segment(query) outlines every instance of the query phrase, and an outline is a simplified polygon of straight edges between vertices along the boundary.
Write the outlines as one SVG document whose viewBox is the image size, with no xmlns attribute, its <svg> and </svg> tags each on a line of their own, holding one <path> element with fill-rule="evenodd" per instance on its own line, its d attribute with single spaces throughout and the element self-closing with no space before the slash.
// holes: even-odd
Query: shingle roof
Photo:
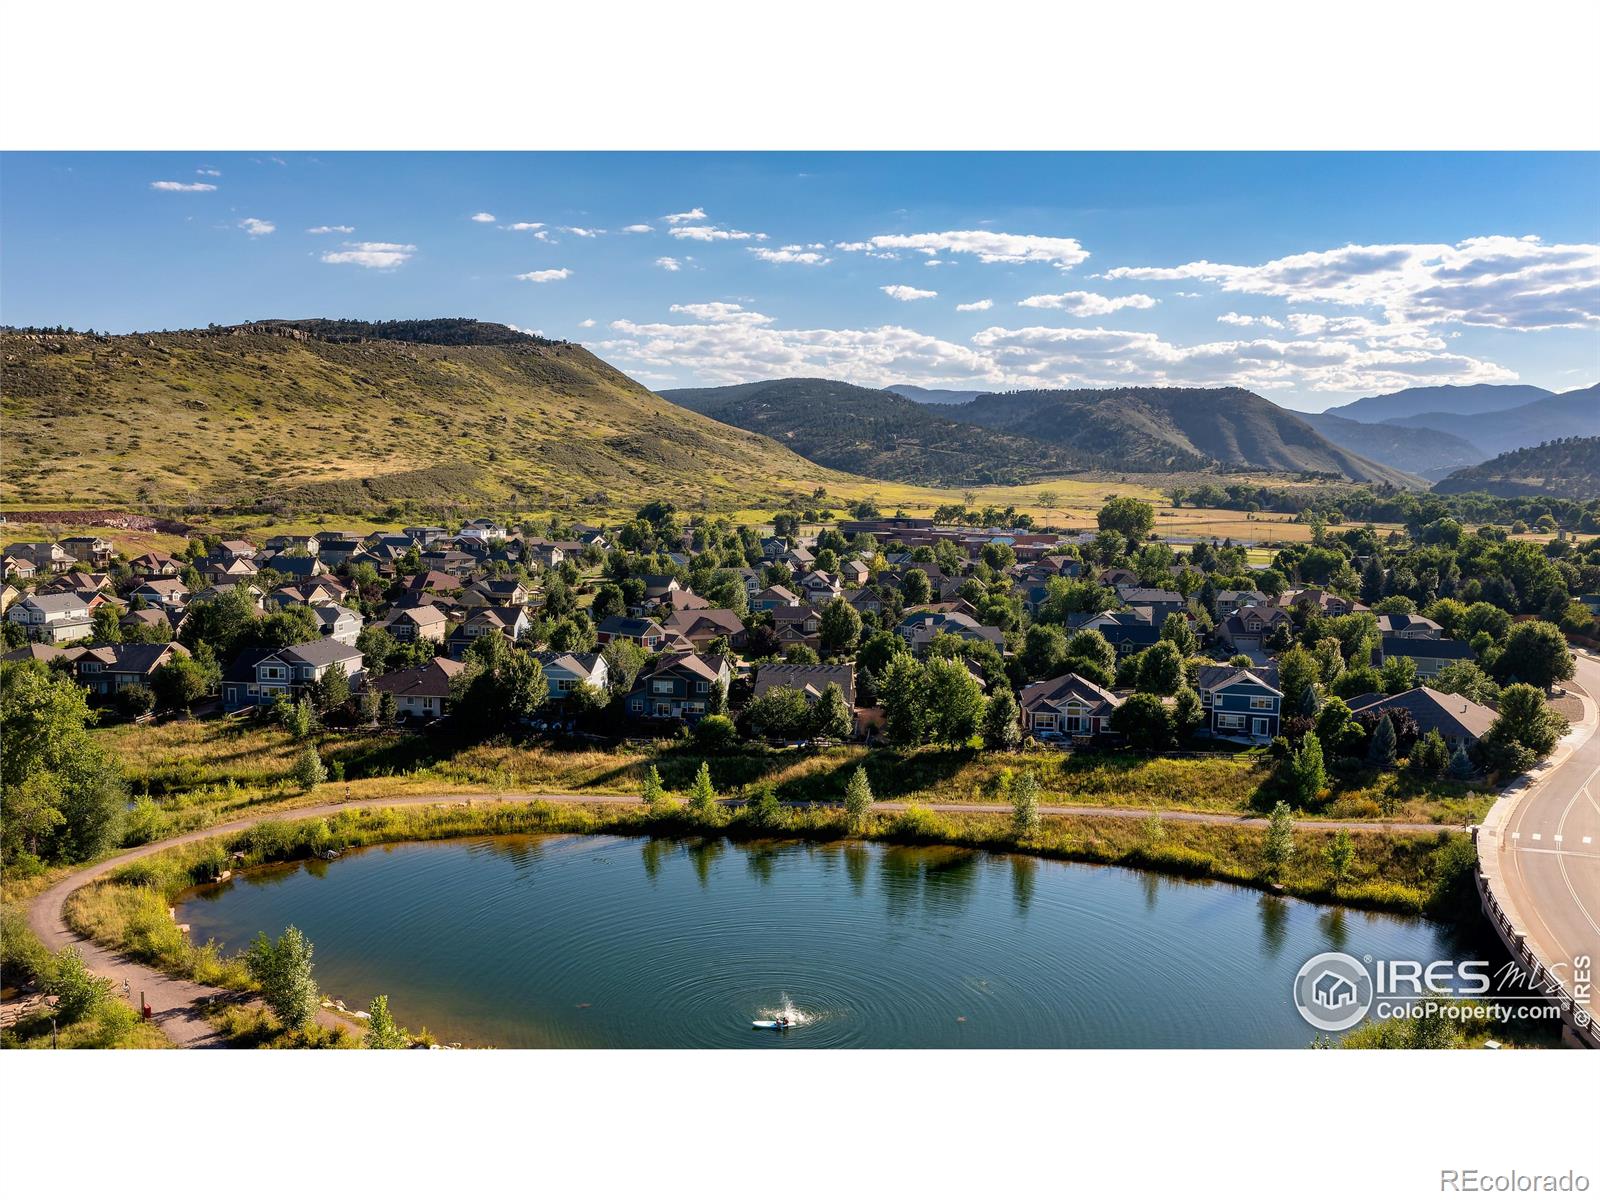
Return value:
<svg viewBox="0 0 1600 1200">
<path fill-rule="evenodd" d="M 1437 730 L 1448 740 L 1468 739 L 1474 741 L 1484 736 L 1498 717 L 1493 710 L 1458 695 L 1439 692 L 1424 685 L 1402 693 L 1382 698 L 1358 708 L 1353 708 L 1353 713 L 1368 712 L 1378 713 L 1390 709 L 1403 709 L 1413 715 L 1422 731 Z"/>
</svg>

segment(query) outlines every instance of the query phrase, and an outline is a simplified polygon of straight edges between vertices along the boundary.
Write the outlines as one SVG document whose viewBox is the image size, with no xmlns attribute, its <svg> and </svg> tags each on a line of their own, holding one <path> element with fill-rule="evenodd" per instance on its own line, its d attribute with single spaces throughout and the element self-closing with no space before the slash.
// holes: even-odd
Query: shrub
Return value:
<svg viewBox="0 0 1600 1200">
<path fill-rule="evenodd" d="M 847 822 L 852 832 L 861 832 L 874 799 L 865 769 L 858 766 L 850 780 L 845 793 L 844 805 Z"/>
<path fill-rule="evenodd" d="M 711 715 L 703 718 L 694 729 L 694 742 L 697 748 L 705 752 L 720 753 L 733 747 L 738 742 L 738 735 L 733 722 L 727 716 Z"/>
<path fill-rule="evenodd" d="M 326 769 L 314 746 L 307 745 L 296 759 L 294 774 L 295 782 L 305 791 L 309 791 L 326 780 Z"/>
</svg>

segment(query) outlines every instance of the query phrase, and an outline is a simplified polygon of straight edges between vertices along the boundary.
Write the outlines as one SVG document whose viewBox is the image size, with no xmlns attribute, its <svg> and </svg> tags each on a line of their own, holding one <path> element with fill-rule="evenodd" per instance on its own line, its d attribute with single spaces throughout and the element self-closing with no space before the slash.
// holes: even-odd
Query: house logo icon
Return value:
<svg viewBox="0 0 1600 1200">
<path fill-rule="evenodd" d="M 1339 951 L 1315 955 L 1301 966 L 1294 980 L 1293 996 L 1296 1006 L 1307 1023 L 1324 1032 L 1337 1032 L 1351 1028 L 1365 1017 L 1373 1001 L 1373 981 L 1366 967 L 1360 960 Z"/>
</svg>

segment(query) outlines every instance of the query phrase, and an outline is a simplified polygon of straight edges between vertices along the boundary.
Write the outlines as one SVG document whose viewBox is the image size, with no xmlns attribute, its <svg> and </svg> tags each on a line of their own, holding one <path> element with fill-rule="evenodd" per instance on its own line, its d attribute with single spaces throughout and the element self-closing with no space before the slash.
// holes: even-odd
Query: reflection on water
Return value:
<svg viewBox="0 0 1600 1200">
<path fill-rule="evenodd" d="M 320 986 L 356 1008 L 387 992 L 398 1019 L 449 1040 L 504 1046 L 712 1047 L 1304 1046 L 1314 1034 L 1292 1009 L 1290 983 L 1301 962 L 1322 950 L 1427 959 L 1451 953 L 1442 932 L 1427 922 L 1322 907 L 1221 884 L 947 847 L 911 848 L 852 842 L 818 845 L 766 839 L 737 844 L 723 838 L 641 839 L 561 835 L 404 844 L 253 872 L 186 896 L 180 919 L 235 952 L 259 932 L 296 924 L 315 942 Z M 755 1030 L 750 1023 L 782 1011 L 806 1016 L 787 1030 Z"/>
</svg>

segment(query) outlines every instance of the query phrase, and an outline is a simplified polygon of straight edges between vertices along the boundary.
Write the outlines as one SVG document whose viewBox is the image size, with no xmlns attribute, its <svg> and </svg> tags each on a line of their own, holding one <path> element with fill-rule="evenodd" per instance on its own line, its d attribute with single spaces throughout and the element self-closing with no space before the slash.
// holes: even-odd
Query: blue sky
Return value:
<svg viewBox="0 0 1600 1200">
<path fill-rule="evenodd" d="M 296 153 L 6 154 L 0 165 L 0 320 L 127 332 L 274 317 L 470 315 L 583 342 L 651 387 L 715 384 L 794 374 L 825 375 L 864 384 L 982 387 L 1242 384 L 1288 406 L 1314 410 L 1370 393 L 1429 383 L 1522 382 L 1565 391 L 1600 379 L 1600 154 L 316 154 Z"/>
</svg>

